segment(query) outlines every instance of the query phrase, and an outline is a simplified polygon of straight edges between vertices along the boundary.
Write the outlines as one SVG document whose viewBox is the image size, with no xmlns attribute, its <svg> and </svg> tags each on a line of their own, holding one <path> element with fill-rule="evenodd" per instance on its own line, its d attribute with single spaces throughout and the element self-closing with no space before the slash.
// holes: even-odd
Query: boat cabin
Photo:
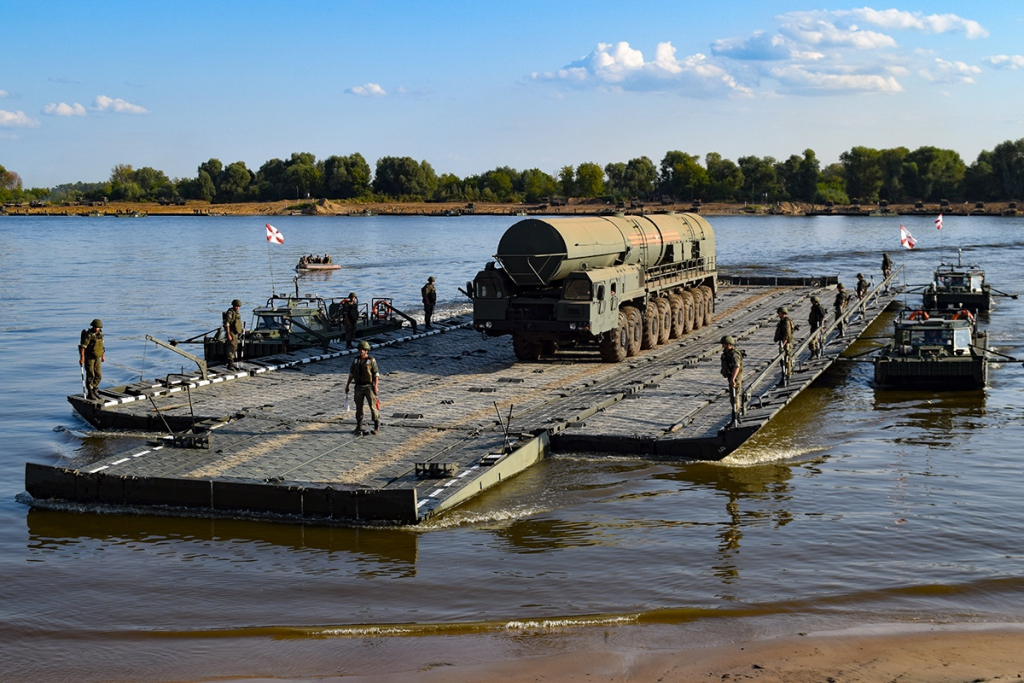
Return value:
<svg viewBox="0 0 1024 683">
<path fill-rule="evenodd" d="M 926 310 L 954 310 L 967 309 L 973 311 L 990 310 L 992 294 L 990 286 L 985 283 L 985 272 L 976 264 L 964 265 L 959 257 L 956 265 L 943 263 L 935 270 L 933 280 L 925 290 L 923 296 L 923 305 Z"/>
</svg>

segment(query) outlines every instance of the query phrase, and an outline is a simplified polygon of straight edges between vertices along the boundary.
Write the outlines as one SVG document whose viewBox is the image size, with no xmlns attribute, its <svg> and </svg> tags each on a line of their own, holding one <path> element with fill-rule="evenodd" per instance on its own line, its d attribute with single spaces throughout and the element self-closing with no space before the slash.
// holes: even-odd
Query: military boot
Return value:
<svg viewBox="0 0 1024 683">
<path fill-rule="evenodd" d="M 352 433 L 357 434 L 361 434 L 362 432 L 362 422 L 358 420 L 355 427 L 352 431 Z"/>
<path fill-rule="evenodd" d="M 379 420 L 374 420 L 374 429 L 372 430 L 372 434 L 377 435 L 380 429 L 380 420 L 378 419 Z"/>
</svg>

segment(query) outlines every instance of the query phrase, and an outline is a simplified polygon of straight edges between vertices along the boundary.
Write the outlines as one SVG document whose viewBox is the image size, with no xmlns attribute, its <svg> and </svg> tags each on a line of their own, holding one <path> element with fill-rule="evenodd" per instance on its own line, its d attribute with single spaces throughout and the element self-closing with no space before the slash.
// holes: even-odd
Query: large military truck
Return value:
<svg viewBox="0 0 1024 683">
<path fill-rule="evenodd" d="M 564 347 L 597 343 L 603 361 L 616 362 L 681 336 L 710 322 L 717 288 L 714 233 L 707 220 L 696 214 L 662 214 L 646 216 L 607 216 L 523 220 L 512 225 L 501 238 L 495 256 L 467 287 L 474 309 L 474 327 L 490 336 L 511 335 L 516 356 L 522 360 L 534 360 Z"/>
</svg>

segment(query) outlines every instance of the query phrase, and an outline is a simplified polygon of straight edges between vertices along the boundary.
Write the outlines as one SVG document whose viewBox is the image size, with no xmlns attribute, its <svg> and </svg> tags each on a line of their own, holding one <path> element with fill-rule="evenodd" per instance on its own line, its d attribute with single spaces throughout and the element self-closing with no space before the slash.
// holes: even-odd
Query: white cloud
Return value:
<svg viewBox="0 0 1024 683">
<path fill-rule="evenodd" d="M 857 25 L 839 26 L 833 21 L 829 12 L 793 12 L 782 16 L 781 32 L 787 37 L 797 43 L 805 45 L 829 47 L 851 47 L 863 50 L 897 47 L 896 41 L 889 35 L 872 31 L 862 30 Z"/>
<path fill-rule="evenodd" d="M 0 126 L 11 127 L 36 127 L 40 125 L 40 121 L 30 118 L 21 111 L 12 112 L 3 110 L 0 110 Z"/>
<path fill-rule="evenodd" d="M 593 52 L 555 72 L 543 72 L 531 74 L 534 80 L 564 83 L 576 87 L 608 87 L 619 90 L 642 91 L 674 91 L 695 96 L 722 94 L 749 96 L 752 92 L 738 83 L 725 69 L 709 61 L 705 55 L 698 53 L 680 60 L 676 56 L 676 48 L 669 42 L 660 43 L 656 48 L 653 60 L 647 61 L 641 52 L 623 41 L 616 44 L 599 43 Z"/>
<path fill-rule="evenodd" d="M 969 65 L 961 61 L 951 62 L 936 57 L 933 65 L 919 71 L 920 76 L 934 83 L 951 84 L 970 84 L 975 82 L 973 76 L 981 72 L 979 67 Z"/>
<path fill-rule="evenodd" d="M 50 103 L 43 108 L 43 114 L 66 117 L 75 116 L 86 116 L 86 110 L 84 106 L 78 103 L 71 105 L 62 102 L 58 104 Z"/>
<path fill-rule="evenodd" d="M 970 39 L 987 37 L 989 33 L 977 21 L 965 19 L 953 14 L 940 14 L 924 15 L 919 12 L 910 12 L 893 9 L 877 10 L 865 7 L 853 10 L 838 10 L 832 13 L 838 17 L 847 17 L 887 29 L 917 30 L 929 33 L 947 33 L 962 32 Z"/>
<path fill-rule="evenodd" d="M 810 70 L 800 65 L 791 65 L 771 69 L 770 74 L 786 89 L 796 93 L 804 93 L 823 92 L 827 93 L 858 92 L 897 93 L 904 90 L 900 83 L 892 76 L 885 76 L 878 74 L 854 73 L 838 71 Z"/>
<path fill-rule="evenodd" d="M 4 90 L 0 90 L 0 98 L 6 97 L 8 96 L 8 92 Z"/>
<path fill-rule="evenodd" d="M 988 63 L 993 67 L 1003 69 L 1016 70 L 1024 68 L 1024 56 L 1018 55 L 994 55 L 981 60 Z"/>
<path fill-rule="evenodd" d="M 728 57 L 733 59 L 763 61 L 781 60 L 791 57 L 792 49 L 787 40 L 781 35 L 771 35 L 761 31 L 756 31 L 750 37 L 743 39 L 722 39 L 714 41 L 711 46 L 712 55 Z"/>
<path fill-rule="evenodd" d="M 350 88 L 348 92 L 355 95 L 369 97 L 383 97 L 388 95 L 387 91 L 378 84 L 370 82 L 363 85 Z"/>
<path fill-rule="evenodd" d="M 132 104 L 120 98 L 113 99 L 103 95 L 99 95 L 91 108 L 94 111 L 110 111 L 116 113 L 141 114 L 150 113 L 146 109 L 138 105 Z"/>
</svg>

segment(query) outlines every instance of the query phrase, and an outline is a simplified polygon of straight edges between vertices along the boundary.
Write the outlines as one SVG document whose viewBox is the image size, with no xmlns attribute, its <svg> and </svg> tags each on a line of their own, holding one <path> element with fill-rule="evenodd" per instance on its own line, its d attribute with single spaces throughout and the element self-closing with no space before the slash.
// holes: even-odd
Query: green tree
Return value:
<svg viewBox="0 0 1024 683">
<path fill-rule="evenodd" d="M 768 201 L 775 201 L 780 198 L 782 191 L 776 171 L 777 162 L 774 158 L 769 156 L 764 157 L 748 156 L 738 158 L 738 164 L 744 179 L 743 191 L 749 201 L 755 202 Z"/>
<path fill-rule="evenodd" d="M 965 197 L 973 201 L 991 201 L 998 200 L 1001 195 L 1001 189 L 999 179 L 995 172 L 992 162 L 993 152 L 983 150 L 972 165 L 967 168 L 964 179 L 965 189 Z"/>
<path fill-rule="evenodd" d="M 432 198 L 437 188 L 437 177 L 432 167 L 425 161 L 417 162 L 410 157 L 383 157 L 377 161 L 376 171 L 373 186 L 375 192 L 394 198 L 407 197 Z"/>
<path fill-rule="evenodd" d="M 558 181 L 560 189 L 564 197 L 568 198 L 576 196 L 577 190 L 575 182 L 575 168 L 571 165 L 566 165 L 561 168 L 558 175 Z"/>
<path fill-rule="evenodd" d="M 598 164 L 590 162 L 586 162 L 581 164 L 577 167 L 575 184 L 578 192 L 577 196 L 589 198 L 597 197 L 605 194 L 604 172 Z"/>
<path fill-rule="evenodd" d="M 550 175 L 536 168 L 523 171 L 522 175 L 524 200 L 531 203 L 539 202 L 555 194 L 557 186 L 555 179 Z"/>
<path fill-rule="evenodd" d="M 662 160 L 660 166 L 660 186 L 663 193 L 679 199 L 697 199 L 703 196 L 710 184 L 710 178 L 706 169 L 699 164 L 699 159 L 696 155 L 692 155 L 679 151 L 669 151 Z"/>
<path fill-rule="evenodd" d="M 883 177 L 881 165 L 881 154 L 878 150 L 862 146 L 858 146 L 840 155 L 840 161 L 843 166 L 846 191 L 848 195 L 866 202 L 877 200 Z"/>
<path fill-rule="evenodd" d="M 245 201 L 251 198 L 250 187 L 253 175 L 242 161 L 235 161 L 223 169 L 215 197 L 216 202 L 234 202 Z"/>
<path fill-rule="evenodd" d="M 844 169 L 842 165 L 838 163 L 832 163 L 822 170 L 817 189 L 817 201 L 824 203 L 831 201 L 836 204 L 849 204 L 849 198 L 845 189 Z"/>
<path fill-rule="evenodd" d="M 957 152 L 925 145 L 906 155 L 906 162 L 916 167 L 917 171 L 914 185 L 907 184 L 909 192 L 926 201 L 937 201 L 943 198 L 956 199 L 963 199 L 963 180 L 966 170 L 966 166 Z"/>
<path fill-rule="evenodd" d="M 879 162 L 882 174 L 882 184 L 879 191 L 879 198 L 892 202 L 904 202 L 908 197 L 906 183 L 907 179 L 916 175 L 916 170 L 905 160 L 910 151 L 905 147 L 898 147 L 881 150 Z"/>
<path fill-rule="evenodd" d="M 710 200 L 722 200 L 735 199 L 739 194 L 744 182 L 744 176 L 738 165 L 731 160 L 723 159 L 719 153 L 712 152 L 705 155 L 705 165 L 709 178 L 709 185 L 705 196 Z"/>
<path fill-rule="evenodd" d="M 992 169 L 998 179 L 1003 199 L 1024 199 L 1024 138 L 1015 141 L 1006 141 L 998 145 L 992 150 L 991 161 Z"/>
<path fill-rule="evenodd" d="M 371 169 L 361 154 L 355 153 L 348 156 L 332 156 L 323 161 L 321 165 L 324 186 L 323 194 L 331 198 L 348 199 L 363 196 L 369 193 Z"/>
</svg>

